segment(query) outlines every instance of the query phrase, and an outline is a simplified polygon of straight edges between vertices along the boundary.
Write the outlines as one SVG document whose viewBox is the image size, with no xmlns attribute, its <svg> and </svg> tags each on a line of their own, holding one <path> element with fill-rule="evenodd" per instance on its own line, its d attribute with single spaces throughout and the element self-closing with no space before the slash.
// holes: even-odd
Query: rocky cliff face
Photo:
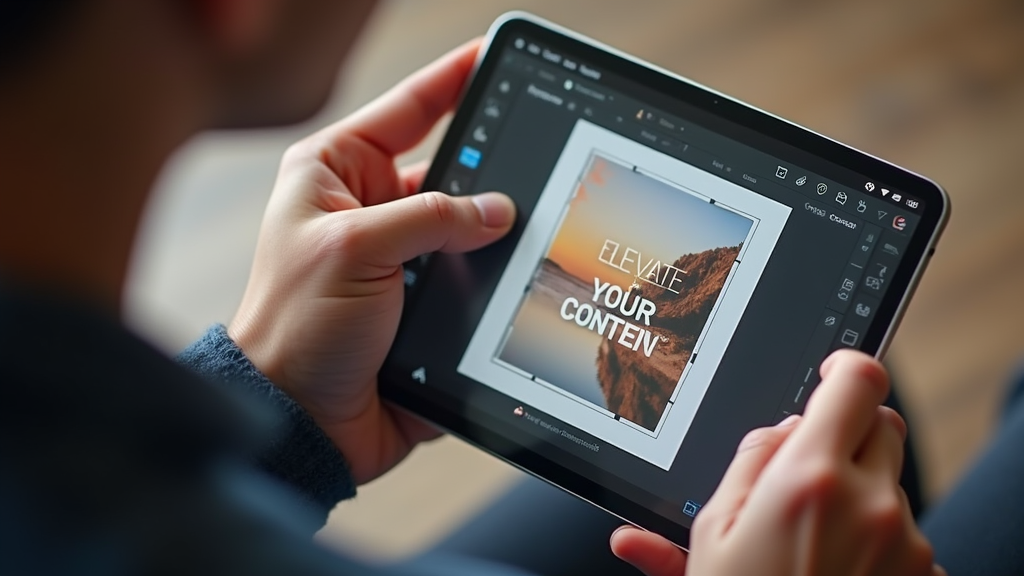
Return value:
<svg viewBox="0 0 1024 576">
<path fill-rule="evenodd" d="M 687 273 L 678 294 L 641 282 L 642 286 L 633 291 L 654 302 L 658 309 L 651 320 L 651 331 L 662 338 L 651 357 L 646 357 L 642 351 L 634 351 L 604 339 L 600 346 L 597 361 L 598 378 L 609 409 L 624 418 L 651 430 L 655 429 L 675 388 L 697 340 L 708 319 L 740 250 L 740 246 L 728 248 L 720 248 L 679 257 L 673 265 Z"/>
</svg>

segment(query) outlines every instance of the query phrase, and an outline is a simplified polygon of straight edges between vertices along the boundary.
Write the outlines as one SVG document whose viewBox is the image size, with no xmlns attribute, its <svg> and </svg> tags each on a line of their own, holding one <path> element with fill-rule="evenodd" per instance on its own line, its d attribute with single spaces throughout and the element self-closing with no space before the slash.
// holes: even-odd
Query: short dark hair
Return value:
<svg viewBox="0 0 1024 576">
<path fill-rule="evenodd" d="M 46 39 L 48 35 L 67 14 L 71 5 L 83 0 L 0 0 L 0 71 L 5 71 L 27 60 Z"/>
</svg>

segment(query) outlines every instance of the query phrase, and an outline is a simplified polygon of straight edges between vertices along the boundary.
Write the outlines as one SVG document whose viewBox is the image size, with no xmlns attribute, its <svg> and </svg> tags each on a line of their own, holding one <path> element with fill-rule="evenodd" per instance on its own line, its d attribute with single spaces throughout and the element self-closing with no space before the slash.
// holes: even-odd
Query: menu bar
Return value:
<svg viewBox="0 0 1024 576">
<path fill-rule="evenodd" d="M 556 82 L 563 82 L 556 72 L 572 73 L 564 78 L 564 88 L 574 93 L 589 96 L 599 102 L 613 104 L 618 117 L 637 122 L 649 129 L 641 139 L 647 143 L 666 150 L 681 151 L 692 147 L 697 139 L 707 151 L 729 150 L 728 154 L 719 151 L 720 156 L 729 156 L 733 162 L 718 161 L 730 171 L 743 167 L 744 182 L 751 183 L 751 179 L 772 179 L 787 189 L 822 200 L 834 202 L 844 211 L 872 221 L 883 222 L 887 219 L 904 218 L 903 229 L 917 222 L 915 216 L 923 211 L 922 201 L 883 183 L 864 181 L 858 186 L 851 186 L 806 169 L 795 163 L 778 158 L 709 130 L 604 86 L 592 84 L 586 81 L 601 81 L 612 77 L 593 66 L 567 57 L 532 39 L 519 37 L 513 40 L 513 45 L 525 58 L 550 64 L 552 68 L 537 67 L 537 73 Z M 582 76 L 583 82 L 572 79 L 576 75 Z"/>
</svg>

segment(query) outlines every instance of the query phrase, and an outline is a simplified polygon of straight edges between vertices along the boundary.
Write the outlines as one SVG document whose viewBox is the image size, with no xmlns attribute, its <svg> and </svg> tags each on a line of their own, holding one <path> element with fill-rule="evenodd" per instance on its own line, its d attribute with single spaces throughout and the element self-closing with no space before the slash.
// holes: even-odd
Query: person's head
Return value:
<svg viewBox="0 0 1024 576">
<path fill-rule="evenodd" d="M 211 127 L 244 127 L 291 123 L 311 116 L 325 102 L 340 64 L 372 10 L 375 0 L 0 0 L 0 91 L 38 72 L 37 67 L 75 67 L 84 82 L 94 70 L 97 81 L 110 82 L 108 66 L 127 75 L 149 65 L 178 85 L 167 97 L 184 97 L 194 104 L 199 100 L 208 113 Z M 131 89 L 133 81 L 145 79 L 125 77 L 116 80 L 111 89 Z"/>
<path fill-rule="evenodd" d="M 115 311 L 120 299 L 135 234 L 148 193 L 172 151 L 203 129 L 270 126 L 296 122 L 312 116 L 326 101 L 341 63 L 373 8 L 374 0 L 0 0 L 0 280 L 52 289 L 98 302 Z"/>
</svg>

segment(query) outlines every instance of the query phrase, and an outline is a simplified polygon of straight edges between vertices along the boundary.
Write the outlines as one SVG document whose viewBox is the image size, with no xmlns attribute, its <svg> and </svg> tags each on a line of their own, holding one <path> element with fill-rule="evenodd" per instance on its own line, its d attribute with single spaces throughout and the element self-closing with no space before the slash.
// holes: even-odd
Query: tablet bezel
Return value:
<svg viewBox="0 0 1024 576">
<path fill-rule="evenodd" d="M 744 132 L 745 141 L 755 137 L 791 147 L 795 162 L 811 165 L 823 162 L 838 165 L 858 175 L 908 191 L 922 200 L 924 207 L 917 230 L 909 242 L 903 262 L 917 262 L 916 266 L 900 266 L 893 280 L 893 286 L 883 298 L 874 323 L 865 336 L 861 349 L 878 357 L 884 355 L 949 215 L 949 200 L 944 190 L 931 180 L 843 144 L 586 37 L 524 12 L 511 12 L 500 17 L 490 29 L 476 65 L 475 72 L 423 184 L 423 190 L 439 189 L 447 162 L 455 156 L 490 79 L 498 65 L 498 50 L 491 51 L 490 46 L 503 47 L 511 34 L 524 34 L 644 86 L 662 100 L 685 103 Z M 449 432 L 502 459 L 637 526 L 662 534 L 686 549 L 689 543 L 689 529 L 668 519 L 588 477 L 516 443 L 500 432 L 503 426 L 463 402 L 453 401 L 412 385 L 405 374 L 387 361 L 381 373 L 381 393 L 385 398 L 428 419 Z M 574 463 L 577 469 L 593 465 L 580 460 Z M 413 295 L 404 314 L 416 307 Z M 490 429 L 478 424 L 488 420 Z M 429 281 L 429 274 L 423 274 L 423 281 Z"/>
</svg>

